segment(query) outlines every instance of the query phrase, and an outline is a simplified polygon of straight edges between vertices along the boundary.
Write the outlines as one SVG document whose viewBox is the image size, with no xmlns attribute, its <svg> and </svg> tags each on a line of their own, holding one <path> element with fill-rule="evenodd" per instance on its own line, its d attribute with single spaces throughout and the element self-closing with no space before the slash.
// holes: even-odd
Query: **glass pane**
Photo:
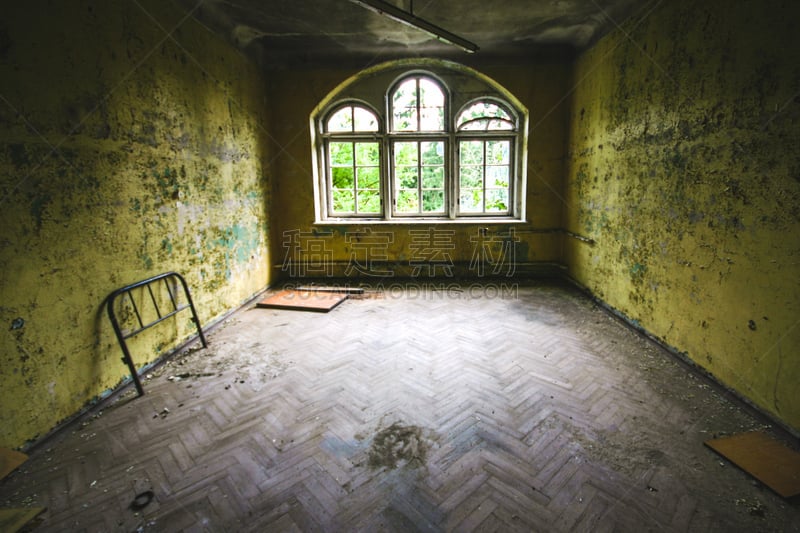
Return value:
<svg viewBox="0 0 800 533">
<path fill-rule="evenodd" d="M 356 164 L 359 166 L 378 166 L 380 163 L 379 144 L 371 142 L 361 142 L 356 144 L 355 148 L 356 152 Z"/>
<path fill-rule="evenodd" d="M 444 142 L 422 142 L 420 146 L 422 158 L 422 163 L 425 165 L 443 165 L 444 161 Z"/>
<path fill-rule="evenodd" d="M 496 129 L 510 129 L 513 127 L 512 118 L 507 112 L 498 105 L 494 103 L 486 101 L 481 101 L 473 104 L 466 108 L 459 116 L 456 123 L 459 128 L 465 123 L 472 120 L 483 118 L 487 119 L 496 118 L 502 119 L 508 122 L 508 127 L 502 127 Z M 481 121 L 484 125 L 478 128 L 472 127 L 468 127 L 464 129 L 484 129 L 490 125 L 491 129 L 495 129 L 495 125 L 503 121 L 497 121 L 485 122 Z"/>
<path fill-rule="evenodd" d="M 426 189 L 444 189 L 444 167 L 423 167 L 422 172 L 422 187 Z"/>
<path fill-rule="evenodd" d="M 443 131 L 445 122 L 444 119 L 444 95 L 438 85 L 429 80 L 420 79 L 420 97 L 421 131 Z"/>
<path fill-rule="evenodd" d="M 380 213 L 380 194 L 376 191 L 359 191 L 358 196 L 358 213 Z"/>
<path fill-rule="evenodd" d="M 423 212 L 440 212 L 444 211 L 444 190 L 435 190 L 433 191 L 423 191 Z"/>
<path fill-rule="evenodd" d="M 398 142 L 394 144 L 394 161 L 395 165 L 412 165 L 416 166 L 418 163 L 418 142 Z"/>
<path fill-rule="evenodd" d="M 474 166 L 470 167 L 460 167 L 460 188 L 464 189 L 479 188 L 483 188 L 483 168 Z"/>
<path fill-rule="evenodd" d="M 419 83 L 421 96 L 420 100 L 422 107 L 443 107 L 445 102 L 444 94 L 438 85 L 429 79 L 421 78 Z"/>
<path fill-rule="evenodd" d="M 514 130 L 514 125 L 512 122 L 503 120 L 496 119 L 489 121 L 488 129 L 493 130 Z"/>
<path fill-rule="evenodd" d="M 495 187 L 499 188 L 508 187 L 509 183 L 509 166 L 489 166 L 486 168 L 487 182 L 487 187 Z"/>
<path fill-rule="evenodd" d="M 357 170 L 358 174 L 357 178 L 358 178 L 357 184 L 359 189 L 378 189 L 380 181 L 379 167 L 359 167 Z"/>
<path fill-rule="evenodd" d="M 486 194 L 486 212 L 508 212 L 508 189 L 487 189 Z"/>
<path fill-rule="evenodd" d="M 489 128 L 489 120 L 485 119 L 478 119 L 464 124 L 463 126 L 459 126 L 460 131 L 487 131 Z"/>
<path fill-rule="evenodd" d="M 459 161 L 461 165 L 483 165 L 483 141 L 462 141 L 459 143 L 460 153 Z"/>
<path fill-rule="evenodd" d="M 417 167 L 408 167 L 404 166 L 395 168 L 395 185 L 397 189 L 416 189 L 418 186 L 418 182 Z"/>
<path fill-rule="evenodd" d="M 331 165 L 336 166 L 343 165 L 352 166 L 353 162 L 353 145 L 349 142 L 331 142 L 329 146 Z"/>
<path fill-rule="evenodd" d="M 399 85 L 392 96 L 392 110 L 393 116 L 392 129 L 396 131 L 416 131 L 418 127 L 417 102 L 417 94 L 416 79 L 412 78 Z"/>
<path fill-rule="evenodd" d="M 481 212 L 482 191 L 478 190 L 464 190 L 462 189 L 460 193 L 460 210 L 463 212 Z"/>
<path fill-rule="evenodd" d="M 377 131 L 379 130 L 377 117 L 370 111 L 361 107 L 354 107 L 354 131 Z"/>
<path fill-rule="evenodd" d="M 415 213 L 419 211 L 419 204 L 418 193 L 415 191 L 406 191 L 399 191 L 397 197 L 397 211 L 400 213 Z"/>
<path fill-rule="evenodd" d="M 327 131 L 332 132 L 349 132 L 353 131 L 352 114 L 352 106 L 348 106 L 341 109 L 332 115 L 328 121 L 327 127 Z"/>
<path fill-rule="evenodd" d="M 351 213 L 355 212 L 355 207 L 354 194 L 352 190 L 341 190 L 333 189 L 333 211 L 337 213 Z"/>
<path fill-rule="evenodd" d="M 332 181 L 332 187 L 336 189 L 353 189 L 354 181 L 353 171 L 352 167 L 331 167 Z"/>
<path fill-rule="evenodd" d="M 510 156 L 510 141 L 487 141 L 487 164 L 508 164 Z"/>
</svg>

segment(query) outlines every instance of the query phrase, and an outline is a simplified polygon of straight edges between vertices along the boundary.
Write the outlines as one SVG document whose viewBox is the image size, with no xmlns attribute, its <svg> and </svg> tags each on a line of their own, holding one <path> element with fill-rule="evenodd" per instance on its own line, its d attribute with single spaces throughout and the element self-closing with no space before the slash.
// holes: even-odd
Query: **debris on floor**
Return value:
<svg viewBox="0 0 800 533">
<path fill-rule="evenodd" d="M 754 477 L 784 498 L 789 498 L 800 494 L 800 454 L 759 431 L 753 431 L 733 436 L 709 440 L 703 443 Z"/>
<path fill-rule="evenodd" d="M 26 454 L 6 448 L 0 448 L 0 480 L 5 477 L 28 459 Z"/>
<path fill-rule="evenodd" d="M 312 291 L 290 290 L 283 290 L 274 294 L 270 295 L 256 305 L 258 308 L 268 308 L 290 310 L 303 310 L 321 312 L 327 312 L 339 305 L 348 297 L 348 293 Z"/>
</svg>

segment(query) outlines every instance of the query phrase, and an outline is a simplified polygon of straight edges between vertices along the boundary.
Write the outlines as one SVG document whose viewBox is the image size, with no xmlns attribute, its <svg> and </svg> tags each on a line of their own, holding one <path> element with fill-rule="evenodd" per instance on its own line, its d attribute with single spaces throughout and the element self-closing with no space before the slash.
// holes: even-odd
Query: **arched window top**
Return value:
<svg viewBox="0 0 800 533">
<path fill-rule="evenodd" d="M 355 104 L 350 104 L 342 107 L 330 115 L 325 125 L 325 131 L 331 133 L 344 133 L 375 132 L 379 132 L 379 121 L 377 116 L 370 110 L 365 107 Z"/>
<path fill-rule="evenodd" d="M 390 95 L 391 112 L 392 120 L 391 125 L 392 131 L 401 132 L 440 132 L 445 130 L 445 94 L 441 85 L 430 77 L 422 74 L 416 74 L 405 78 L 396 85 Z"/>
<path fill-rule="evenodd" d="M 456 122 L 456 127 L 458 131 L 474 131 L 515 130 L 516 126 L 515 122 L 511 114 L 502 106 L 495 102 L 488 100 L 481 100 L 472 103 L 465 107 L 462 112 L 458 115 Z"/>
</svg>

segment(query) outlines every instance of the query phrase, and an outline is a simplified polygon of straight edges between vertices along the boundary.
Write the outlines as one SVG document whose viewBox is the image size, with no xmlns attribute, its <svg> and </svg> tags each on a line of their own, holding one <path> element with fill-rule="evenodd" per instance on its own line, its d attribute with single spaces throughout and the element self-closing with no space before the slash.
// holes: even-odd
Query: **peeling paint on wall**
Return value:
<svg viewBox="0 0 800 533">
<path fill-rule="evenodd" d="M 797 5 L 783 2 L 741 3 L 679 1 L 662 5 L 644 20 L 635 17 L 579 58 L 576 66 L 567 173 L 568 230 L 584 232 L 598 243 L 592 249 L 577 241 L 567 240 L 566 257 L 571 275 L 616 309 L 711 372 L 719 380 L 793 428 L 800 430 L 800 354 L 788 347 L 800 347 L 800 285 L 796 281 L 800 259 L 800 153 L 800 48 L 788 44 L 796 42 Z"/>
<path fill-rule="evenodd" d="M 270 199 L 267 88 L 257 68 L 173 4 L 150 1 L 134 3 L 83 1 L 62 4 L 35 0 L 5 8 L 0 31 L 0 257 L 0 322 L 8 331 L 0 339 L 0 386 L 4 407 L 0 415 L 0 446 L 17 447 L 43 434 L 119 383 L 128 374 L 101 304 L 112 289 L 173 269 L 186 277 L 204 324 L 235 308 L 268 284 L 270 275 L 268 224 Z M 136 363 L 144 366 L 188 337 L 193 329 L 177 319 L 146 333 L 136 346 Z M 168 40 L 151 17 L 173 32 Z"/>
</svg>

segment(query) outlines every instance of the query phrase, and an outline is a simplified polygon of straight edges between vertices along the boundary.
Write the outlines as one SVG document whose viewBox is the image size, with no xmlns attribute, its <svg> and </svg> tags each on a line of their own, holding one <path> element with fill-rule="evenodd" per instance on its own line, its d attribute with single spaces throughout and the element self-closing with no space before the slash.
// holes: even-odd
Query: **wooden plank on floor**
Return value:
<svg viewBox="0 0 800 533">
<path fill-rule="evenodd" d="M 2 479 L 27 460 L 29 458 L 26 454 L 13 450 L 5 448 L 0 448 L 0 479 Z"/>
<path fill-rule="evenodd" d="M 7 533 L 13 533 L 17 532 L 43 512 L 45 511 L 45 508 L 39 507 L 32 507 L 30 508 L 4 508 L 0 509 L 0 531 Z"/>
<path fill-rule="evenodd" d="M 328 312 L 348 298 L 348 294 L 321 292 L 314 292 L 291 290 L 284 290 L 267 297 L 256 305 L 260 308 L 267 308 L 293 310 L 302 310 L 322 312 Z"/>
<path fill-rule="evenodd" d="M 732 436 L 705 441 L 706 445 L 750 474 L 777 493 L 785 498 L 789 498 L 800 494 L 800 454 L 781 443 L 758 431 L 754 431 Z"/>
</svg>

